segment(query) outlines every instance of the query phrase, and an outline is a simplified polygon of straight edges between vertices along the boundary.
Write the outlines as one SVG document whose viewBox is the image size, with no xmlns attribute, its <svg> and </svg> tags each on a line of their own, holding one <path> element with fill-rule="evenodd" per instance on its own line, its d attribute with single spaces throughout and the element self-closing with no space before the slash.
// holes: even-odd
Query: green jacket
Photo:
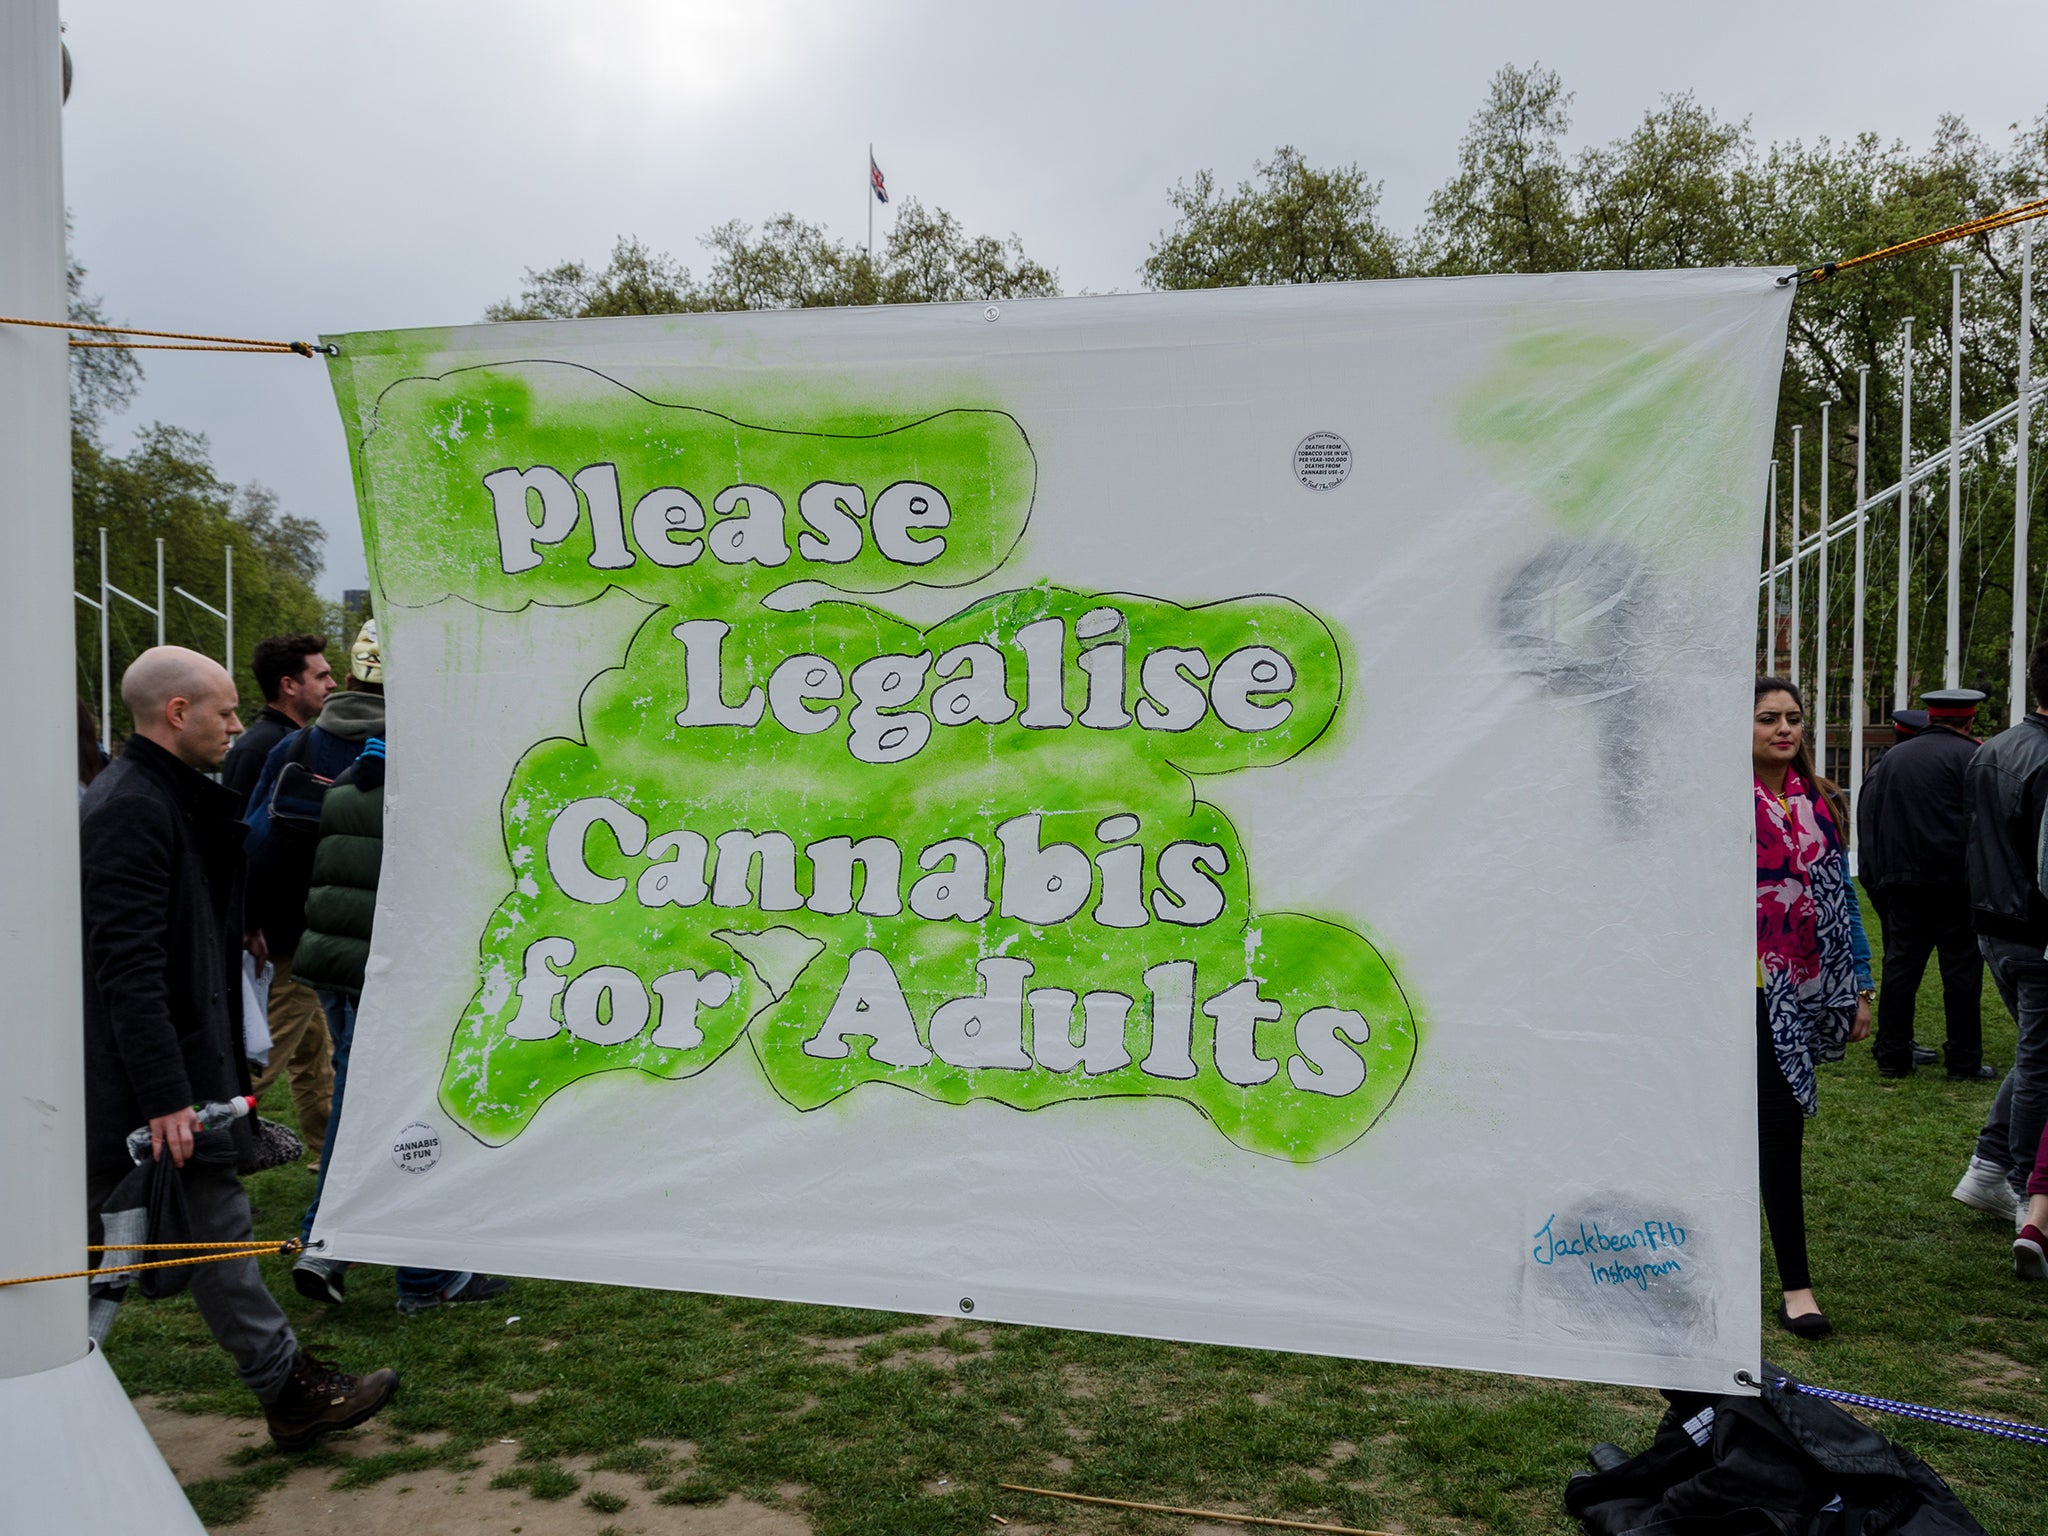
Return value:
<svg viewBox="0 0 2048 1536">
<path fill-rule="evenodd" d="M 381 861 L 385 762 L 383 739 L 371 738 L 356 763 L 327 790 L 322 805 L 319 836 L 306 903 L 306 926 L 293 960 L 293 978 L 317 989 L 360 994 L 370 948 Z"/>
</svg>

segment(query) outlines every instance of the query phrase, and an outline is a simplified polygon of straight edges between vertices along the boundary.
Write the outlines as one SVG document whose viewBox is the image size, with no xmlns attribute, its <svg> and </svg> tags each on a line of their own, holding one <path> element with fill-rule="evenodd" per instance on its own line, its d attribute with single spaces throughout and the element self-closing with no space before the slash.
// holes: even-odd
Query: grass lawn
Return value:
<svg viewBox="0 0 2048 1536">
<path fill-rule="evenodd" d="M 521 1459 L 507 1477 L 537 1499 L 575 1498 L 590 1457 L 637 1478 L 643 1503 L 717 1503 L 733 1492 L 795 1506 L 821 1536 L 885 1536 L 1001 1530 L 990 1516 L 1071 1532 L 1185 1532 L 1183 1519 L 1089 1509 L 998 1491 L 998 1482 L 1412 1532 L 1569 1532 L 1560 1492 L 1595 1440 L 1641 1448 L 1663 1407 L 1651 1392 L 778 1303 L 521 1280 L 504 1304 L 407 1319 L 396 1315 L 388 1270 L 357 1270 L 339 1310 L 303 1303 L 279 1259 L 264 1267 L 304 1341 L 334 1347 L 352 1367 L 397 1366 L 406 1387 L 383 1421 L 404 1434 L 447 1436 L 366 1456 L 332 1444 L 313 1453 L 344 1487 L 467 1458 L 477 1447 L 514 1437 Z M 1821 1115 L 1808 1126 L 1806 1187 L 1818 1294 L 1839 1328 L 1835 1339 L 1809 1346 L 1766 1326 L 1769 1358 L 1819 1384 L 2040 1422 L 2048 1416 L 2048 1287 L 2012 1279 L 2009 1225 L 1949 1200 L 1994 1087 L 1949 1085 L 1938 1069 L 1882 1084 L 1863 1046 L 1823 1072 Z M 196 1412 L 253 1415 L 255 1406 L 185 1299 L 127 1306 L 107 1350 L 126 1388 Z M 2036 1536 L 2048 1523 L 2048 1450 L 1878 1416 L 1872 1421 L 1930 1462 L 1997 1536 Z M 252 1448 L 232 1474 L 189 1486 L 196 1509 L 216 1529 L 245 1516 L 296 1459 Z M 312 1181 L 298 1166 L 251 1180 L 264 1237 L 293 1234 Z M 1987 1056 L 2002 1069 L 2011 1062 L 2014 1029 L 1986 981 Z M 1921 1041 L 1940 1043 L 1938 979 L 1931 968 L 1918 1011 Z M 1765 1313 L 1774 1314 L 1778 1288 L 1765 1243 Z M 694 1443 L 687 1465 L 653 1441 Z M 291 1112 L 281 1087 L 264 1108 L 276 1118 Z"/>
</svg>

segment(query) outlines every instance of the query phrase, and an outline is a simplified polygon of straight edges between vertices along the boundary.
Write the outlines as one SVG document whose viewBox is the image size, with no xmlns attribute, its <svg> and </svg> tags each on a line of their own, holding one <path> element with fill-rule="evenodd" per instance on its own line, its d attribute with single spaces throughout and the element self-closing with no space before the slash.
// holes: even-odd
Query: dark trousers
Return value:
<svg viewBox="0 0 2048 1536">
<path fill-rule="evenodd" d="M 1760 1193 L 1783 1290 L 1792 1291 L 1811 1288 L 1803 1203 L 1803 1149 L 1804 1111 L 1778 1065 L 1761 989 L 1758 993 L 1758 1109 Z"/>
<path fill-rule="evenodd" d="M 2013 1190 L 2024 1194 L 2048 1125 L 2048 965 L 2040 946 L 1987 937 L 1980 940 L 1981 951 L 2003 1001 L 2017 1022 L 2017 1043 L 2014 1066 L 2002 1083 L 1977 1144 L 1977 1155 L 2005 1169 Z"/>
<path fill-rule="evenodd" d="M 1972 926 L 1968 893 L 1965 888 L 1898 886 L 1885 889 L 1879 908 L 1884 946 L 1873 1055 L 1880 1068 L 1903 1071 L 1911 1068 L 1916 997 L 1930 958 L 1938 952 L 1947 1032 L 1944 1066 L 1951 1076 L 1972 1076 L 1982 1064 L 1981 1005 L 1984 964 Z"/>
<path fill-rule="evenodd" d="M 220 1346 L 234 1359 L 238 1375 L 263 1403 L 274 1403 L 284 1390 L 299 1351 L 295 1336 L 281 1308 L 265 1285 L 257 1260 L 249 1256 L 192 1266 L 189 1290 L 198 1312 Z M 190 1239 L 195 1242 L 244 1242 L 253 1239 L 251 1209 L 241 1181 L 232 1169 L 191 1161 L 181 1172 L 188 1211 Z M 89 1241 L 102 1242 L 99 1213 L 118 1182 L 119 1174 L 97 1174 L 88 1178 Z"/>
</svg>

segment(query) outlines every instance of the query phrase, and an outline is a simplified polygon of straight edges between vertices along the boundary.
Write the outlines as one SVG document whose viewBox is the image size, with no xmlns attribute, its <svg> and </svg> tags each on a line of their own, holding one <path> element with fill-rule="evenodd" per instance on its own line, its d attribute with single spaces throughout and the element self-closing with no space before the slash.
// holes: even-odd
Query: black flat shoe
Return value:
<svg viewBox="0 0 2048 1536">
<path fill-rule="evenodd" d="M 1914 1075 L 1916 1069 L 1913 1065 L 1909 1064 L 1904 1066 L 1880 1066 L 1877 1071 L 1880 1078 L 1886 1080 L 1900 1080 L 1908 1078 Z"/>
<path fill-rule="evenodd" d="M 1816 1340 L 1828 1337 L 1833 1333 L 1832 1325 L 1824 1313 L 1803 1314 L 1795 1318 L 1789 1315 L 1782 1301 L 1777 1314 L 1777 1322 L 1781 1328 L 1797 1337 L 1808 1340 Z"/>
<path fill-rule="evenodd" d="M 1976 1070 L 1968 1072 L 1949 1072 L 1946 1079 L 1953 1082 L 1992 1082 L 2001 1080 L 2002 1074 L 1989 1064 L 1981 1064 Z"/>
<path fill-rule="evenodd" d="M 1940 1052 L 1935 1048 L 1916 1044 L 1911 1047 L 1911 1058 L 1916 1065 L 1932 1065 L 1940 1060 Z"/>
</svg>

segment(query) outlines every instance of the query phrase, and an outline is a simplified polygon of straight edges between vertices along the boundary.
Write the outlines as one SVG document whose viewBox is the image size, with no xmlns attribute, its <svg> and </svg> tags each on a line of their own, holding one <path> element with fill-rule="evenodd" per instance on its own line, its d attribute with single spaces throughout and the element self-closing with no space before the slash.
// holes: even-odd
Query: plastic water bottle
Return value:
<svg viewBox="0 0 2048 1536">
<path fill-rule="evenodd" d="M 246 1116 L 253 1110 L 256 1102 L 254 1096 L 237 1096 L 228 1100 L 211 1102 L 193 1106 L 201 1130 L 214 1130 Z M 149 1160 L 151 1153 L 151 1128 L 146 1124 L 130 1133 L 125 1145 L 133 1161 L 139 1164 Z"/>
</svg>

